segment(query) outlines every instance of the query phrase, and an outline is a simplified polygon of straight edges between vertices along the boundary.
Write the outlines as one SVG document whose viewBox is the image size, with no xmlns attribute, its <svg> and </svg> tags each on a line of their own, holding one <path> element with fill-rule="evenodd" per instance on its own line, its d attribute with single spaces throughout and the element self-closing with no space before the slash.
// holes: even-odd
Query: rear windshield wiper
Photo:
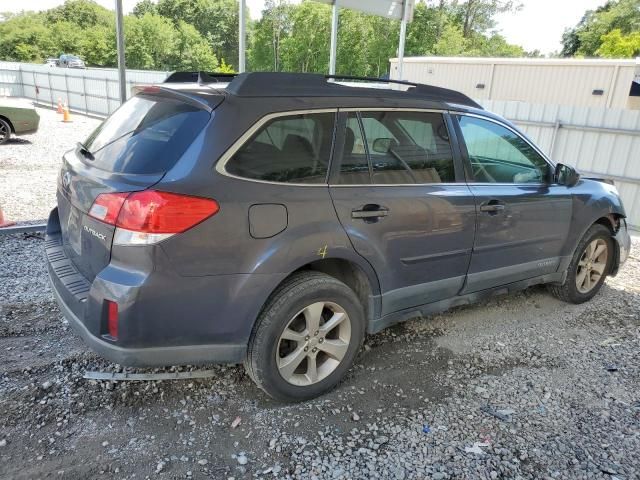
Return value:
<svg viewBox="0 0 640 480">
<path fill-rule="evenodd" d="M 82 142 L 77 142 L 77 146 L 79 147 L 79 151 L 82 155 L 88 159 L 93 161 L 95 159 L 93 155 L 88 149 Z"/>
</svg>

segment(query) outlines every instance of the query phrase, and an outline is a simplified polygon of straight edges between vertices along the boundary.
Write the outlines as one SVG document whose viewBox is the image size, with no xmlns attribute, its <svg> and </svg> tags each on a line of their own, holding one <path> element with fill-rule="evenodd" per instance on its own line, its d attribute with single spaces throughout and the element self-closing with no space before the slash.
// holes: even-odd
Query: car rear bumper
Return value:
<svg viewBox="0 0 640 480">
<path fill-rule="evenodd" d="M 246 345 L 217 344 L 136 348 L 123 348 L 100 339 L 90 332 L 84 324 L 67 304 L 52 280 L 54 295 L 63 314 L 73 329 L 91 349 L 103 357 L 115 363 L 126 366 L 139 367 L 153 367 L 213 363 L 243 363 L 246 352 Z"/>
<path fill-rule="evenodd" d="M 113 260 L 91 282 L 81 274 L 65 252 L 56 208 L 51 214 L 47 228 L 45 246 L 50 282 L 61 311 L 88 346 L 105 358 L 124 366 L 166 366 L 211 363 L 240 363 L 244 360 L 253 325 L 264 302 L 270 293 L 269 288 L 283 279 L 278 275 L 251 275 L 245 274 L 196 277 L 184 277 L 176 274 L 159 248 L 150 255 L 148 271 L 136 269 Z M 119 310 L 119 332 L 117 341 L 108 335 L 106 300 L 118 303 Z M 138 259 L 146 254 L 141 250 L 128 252 Z"/>
</svg>

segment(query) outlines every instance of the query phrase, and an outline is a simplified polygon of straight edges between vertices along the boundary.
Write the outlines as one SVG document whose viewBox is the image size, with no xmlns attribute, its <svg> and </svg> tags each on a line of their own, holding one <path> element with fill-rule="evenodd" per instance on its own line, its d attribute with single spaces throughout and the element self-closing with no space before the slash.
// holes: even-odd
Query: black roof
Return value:
<svg viewBox="0 0 640 480">
<path fill-rule="evenodd" d="M 344 97 L 412 99 L 447 103 L 468 106 L 473 108 L 482 109 L 479 104 L 460 92 L 444 88 L 409 82 L 363 77 L 322 75 L 322 74 L 266 72 L 235 74 L 225 74 L 201 72 L 175 72 L 166 79 L 165 83 L 196 83 L 200 85 L 210 85 L 222 82 L 229 82 L 224 90 L 229 94 L 240 97 Z M 397 89 L 353 86 L 336 83 L 336 81 L 346 81 L 366 85 L 366 83 L 395 85 L 407 87 L 403 90 Z"/>
</svg>

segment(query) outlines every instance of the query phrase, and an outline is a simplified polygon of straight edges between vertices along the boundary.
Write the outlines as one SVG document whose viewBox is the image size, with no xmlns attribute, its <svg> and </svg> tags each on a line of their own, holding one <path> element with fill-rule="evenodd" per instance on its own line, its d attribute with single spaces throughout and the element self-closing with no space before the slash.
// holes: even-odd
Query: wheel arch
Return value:
<svg viewBox="0 0 640 480">
<path fill-rule="evenodd" d="M 377 275 L 373 285 L 369 276 L 362 267 L 354 261 L 336 257 L 316 260 L 308 263 L 295 270 L 300 271 L 308 270 L 321 272 L 334 278 L 344 283 L 355 292 L 361 302 L 365 311 L 365 317 L 369 323 L 377 316 L 376 301 L 380 295 Z"/>
<path fill-rule="evenodd" d="M 377 275 L 371 266 L 364 261 L 360 262 L 353 258 L 347 258 L 343 256 L 333 256 L 322 259 L 307 259 L 289 270 L 290 274 L 272 288 L 264 304 L 291 276 L 300 271 L 316 271 L 332 277 L 344 283 L 356 293 L 363 306 L 368 330 L 374 319 L 380 315 L 380 305 L 381 301 L 380 290 L 380 285 Z"/>
<path fill-rule="evenodd" d="M 620 246 L 615 237 L 620 227 L 620 221 L 626 217 L 623 214 L 614 212 L 600 215 L 600 216 L 588 224 L 581 233 L 574 248 L 574 252 L 579 243 L 589 229 L 595 225 L 601 225 L 608 229 L 612 237 L 613 249 L 613 258 L 610 269 L 609 274 L 615 276 L 619 268 L 620 256 Z"/>
<path fill-rule="evenodd" d="M 623 218 L 623 216 L 619 214 L 614 213 L 602 216 L 593 222 L 591 226 L 597 224 L 602 225 L 609 229 L 612 235 L 616 235 L 615 234 L 619 227 L 620 218 Z"/>
<path fill-rule="evenodd" d="M 620 266 L 621 249 L 618 237 L 616 236 L 620 229 L 620 222 L 627 217 L 619 213 L 611 213 L 611 214 L 601 217 L 593 223 L 602 225 L 609 229 L 613 240 L 612 242 L 613 246 L 613 257 L 609 271 L 609 275 L 614 276 L 618 273 Z"/>
</svg>

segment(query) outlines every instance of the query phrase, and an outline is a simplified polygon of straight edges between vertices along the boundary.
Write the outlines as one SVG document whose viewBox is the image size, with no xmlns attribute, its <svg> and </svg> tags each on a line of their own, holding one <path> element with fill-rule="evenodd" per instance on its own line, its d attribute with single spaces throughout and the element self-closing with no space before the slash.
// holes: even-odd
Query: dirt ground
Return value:
<svg viewBox="0 0 640 480">
<path fill-rule="evenodd" d="M 119 371 L 118 367 L 95 357 L 66 325 L 50 295 L 41 258 L 43 240 L 38 236 L 0 237 L 2 296 L 0 307 L 0 478 L 284 478 L 332 478 L 339 467 L 340 478 L 530 478 L 637 478 L 640 410 L 639 376 L 640 328 L 640 260 L 633 256 L 619 277 L 610 280 L 593 302 L 578 306 L 560 303 L 540 287 L 422 320 L 417 319 L 369 337 L 354 369 L 335 391 L 315 401 L 291 406 L 274 403 L 253 385 L 240 366 L 215 367 L 215 378 L 200 380 L 129 382 L 92 381 L 83 379 L 85 371 Z M 518 463 L 507 468 L 502 462 L 513 457 Z M 501 410 L 506 419 L 485 412 Z M 482 454 L 466 451 L 477 445 Z M 231 427 L 237 416 L 241 424 Z"/>
</svg>

